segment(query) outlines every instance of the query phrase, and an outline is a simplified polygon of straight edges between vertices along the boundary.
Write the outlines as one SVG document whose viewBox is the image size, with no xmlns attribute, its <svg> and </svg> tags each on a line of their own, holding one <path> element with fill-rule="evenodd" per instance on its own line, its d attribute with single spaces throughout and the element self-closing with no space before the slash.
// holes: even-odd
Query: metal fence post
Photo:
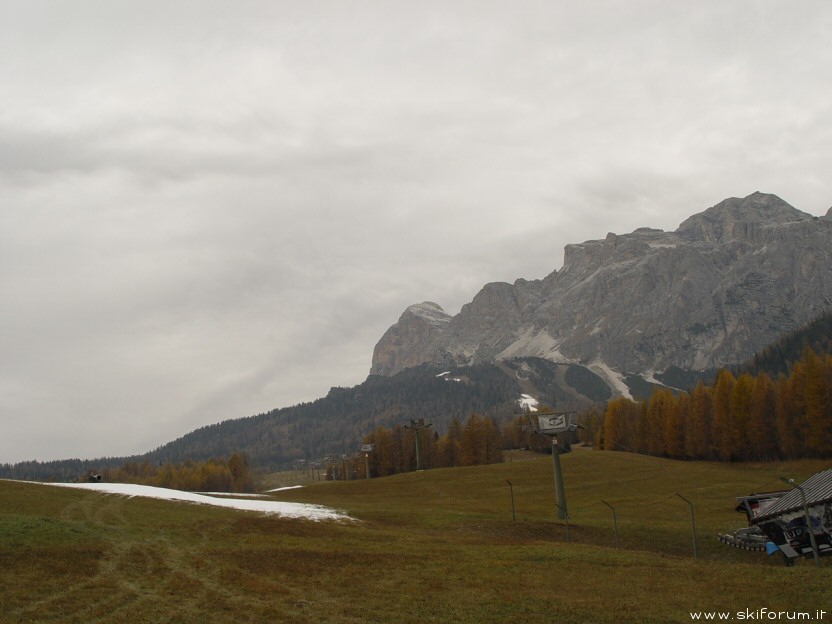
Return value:
<svg viewBox="0 0 832 624">
<path fill-rule="evenodd" d="M 615 508 L 610 504 L 603 500 L 601 502 L 612 510 L 613 516 L 614 527 L 616 543 L 616 547 L 620 549 L 620 544 L 618 527 L 617 522 L 617 514 Z"/>
<path fill-rule="evenodd" d="M 676 495 L 686 502 L 690 506 L 691 524 L 694 558 L 698 558 L 697 547 L 696 529 L 695 520 L 694 507 L 692 502 L 677 492 Z"/>
</svg>

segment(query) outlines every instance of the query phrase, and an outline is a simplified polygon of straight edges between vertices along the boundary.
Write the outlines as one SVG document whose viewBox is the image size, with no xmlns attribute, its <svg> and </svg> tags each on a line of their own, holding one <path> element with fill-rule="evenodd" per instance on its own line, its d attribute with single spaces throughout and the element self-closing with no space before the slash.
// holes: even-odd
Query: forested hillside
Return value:
<svg viewBox="0 0 832 624">
<path fill-rule="evenodd" d="M 803 357 L 806 347 L 811 348 L 817 355 L 832 353 L 832 310 L 803 327 L 786 335 L 771 345 L 757 353 L 752 360 L 743 365 L 742 370 L 755 375 L 764 372 L 773 377 L 783 374 L 788 374 L 793 364 Z"/>
<path fill-rule="evenodd" d="M 19 479 L 62 480 L 73 479 L 91 470 L 117 469 L 127 462 L 142 463 L 146 460 L 156 466 L 189 460 L 198 461 L 230 456 L 234 452 L 244 453 L 253 466 L 264 470 L 290 465 L 297 459 L 318 459 L 327 455 L 356 451 L 365 435 L 381 426 L 391 427 L 406 423 L 412 418 L 427 418 L 440 430 L 444 430 L 453 418 L 464 419 L 473 413 L 503 419 L 521 410 L 517 401 L 521 393 L 517 380 L 493 364 L 448 371 L 424 366 L 404 371 L 394 377 L 371 376 L 363 384 L 350 388 L 332 388 L 326 396 L 315 401 L 278 409 L 254 416 L 230 420 L 203 427 L 141 456 L 47 462 L 30 462 L 0 466 L 0 476 Z"/>
<path fill-rule="evenodd" d="M 362 384 L 349 388 L 332 388 L 326 396 L 315 401 L 274 410 L 254 416 L 229 420 L 203 427 L 143 455 L 126 457 L 48 462 L 31 462 L 0 466 L 0 476 L 24 479 L 63 480 L 76 478 L 90 470 L 117 469 L 127 462 L 142 463 L 146 460 L 155 466 L 227 457 L 236 452 L 245 454 L 254 468 L 271 469 L 288 466 L 301 459 L 311 460 L 356 451 L 364 436 L 380 427 L 392 428 L 421 417 L 433 423 L 434 431 L 445 432 L 454 418 L 463 422 L 473 413 L 501 424 L 522 412 L 519 400 L 522 393 L 530 394 L 542 404 L 585 407 L 608 399 L 611 395 L 604 382 L 593 373 L 580 366 L 556 363 L 536 358 L 522 358 L 469 367 L 437 368 L 425 365 L 405 370 L 393 377 L 371 376 Z"/>
<path fill-rule="evenodd" d="M 437 376 L 443 371 L 424 366 L 406 371 L 393 378 L 371 376 L 363 384 L 350 388 L 332 388 L 327 396 L 313 402 L 276 410 L 250 418 L 231 420 L 199 429 L 150 453 L 151 461 L 176 461 L 183 457 L 197 459 L 226 455 L 232 450 L 243 450 L 255 466 L 276 467 L 300 459 L 316 459 L 327 455 L 356 450 L 367 433 L 377 427 L 406 423 L 409 419 L 426 418 L 433 420 L 437 428 L 444 428 L 454 417 L 463 418 L 473 412 L 484 414 L 510 413 L 518 408 L 516 401 L 520 393 L 516 383 L 494 366 L 473 367 L 456 376 Z"/>
</svg>

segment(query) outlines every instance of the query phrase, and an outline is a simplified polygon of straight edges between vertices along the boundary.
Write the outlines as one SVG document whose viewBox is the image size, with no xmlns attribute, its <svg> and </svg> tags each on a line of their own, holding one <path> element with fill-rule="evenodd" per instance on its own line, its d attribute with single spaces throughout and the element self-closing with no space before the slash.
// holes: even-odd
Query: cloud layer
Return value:
<svg viewBox="0 0 832 624">
<path fill-rule="evenodd" d="M 139 453 L 203 425 L 317 398 L 334 385 L 353 385 L 365 379 L 376 340 L 408 304 L 433 299 L 453 314 L 488 281 L 541 278 L 561 264 L 563 245 L 647 225 L 672 230 L 685 218 L 729 196 L 772 191 L 804 211 L 822 215 L 832 202 L 832 47 L 832 10 L 827 2 L 706 2 L 683 6 L 658 2 L 380 2 L 49 2 L 12 0 L 0 6 L 0 264 L 2 347 L 0 366 L 0 462 Z"/>
</svg>

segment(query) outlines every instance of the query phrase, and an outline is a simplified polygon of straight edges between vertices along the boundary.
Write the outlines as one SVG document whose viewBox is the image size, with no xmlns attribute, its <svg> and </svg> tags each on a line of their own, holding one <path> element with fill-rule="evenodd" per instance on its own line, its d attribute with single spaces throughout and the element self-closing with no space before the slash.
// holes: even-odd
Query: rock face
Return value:
<svg viewBox="0 0 832 624">
<path fill-rule="evenodd" d="M 389 375 L 407 368 L 431 361 L 441 339 L 450 323 L 451 317 L 438 304 L 431 302 L 425 302 L 409 306 L 401 316 L 398 322 L 387 330 L 374 349 L 371 374 L 380 375 Z"/>
<path fill-rule="evenodd" d="M 649 373 L 675 366 L 690 370 L 702 370 L 738 362 L 832 307 L 832 210 L 820 219 L 795 209 L 774 195 L 755 193 L 745 198 L 730 198 L 684 221 L 674 233 L 644 227 L 626 235 L 608 234 L 605 239 L 566 245 L 563 267 L 542 280 L 488 284 L 452 318 L 431 302 L 410 307 L 376 344 L 371 374 L 389 375 L 421 363 L 465 365 L 518 357 L 541 357 L 552 361 L 580 363 L 604 375 L 614 388 L 625 373 Z"/>
</svg>

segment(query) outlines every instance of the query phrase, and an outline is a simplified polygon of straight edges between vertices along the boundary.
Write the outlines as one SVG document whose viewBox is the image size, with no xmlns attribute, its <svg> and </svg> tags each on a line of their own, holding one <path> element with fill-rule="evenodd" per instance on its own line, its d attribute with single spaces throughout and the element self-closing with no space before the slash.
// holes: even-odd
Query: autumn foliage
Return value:
<svg viewBox="0 0 832 624">
<path fill-rule="evenodd" d="M 807 348 L 802 358 L 794 364 L 789 375 L 773 379 L 764 372 L 754 376 L 746 372 L 736 376 L 726 369 L 720 372 L 713 386 L 699 385 L 690 393 L 674 394 L 665 389 L 656 390 L 649 401 L 636 402 L 625 398 L 614 399 L 607 404 L 601 429 L 596 437 L 596 447 L 608 450 L 625 450 L 669 458 L 732 461 L 764 461 L 780 459 L 819 458 L 832 457 L 832 355 L 819 355 Z"/>
<path fill-rule="evenodd" d="M 199 462 L 189 461 L 179 464 L 168 463 L 160 466 L 154 466 L 146 460 L 142 463 L 129 462 L 117 469 L 106 469 L 102 475 L 103 480 L 108 482 L 131 483 L 188 491 L 225 492 L 251 492 L 255 489 L 253 475 L 246 456 L 235 452 L 227 459 L 213 459 Z"/>
<path fill-rule="evenodd" d="M 430 428 L 416 430 L 397 425 L 392 428 L 381 427 L 364 437 L 363 444 L 374 444 L 374 450 L 366 459 L 373 477 L 384 476 L 416 470 L 416 436 L 418 435 L 423 469 L 497 463 L 502 462 L 503 436 L 500 426 L 491 418 L 472 414 L 463 425 L 456 419 L 452 420 L 445 435 L 441 436 Z M 362 470 L 359 462 L 358 471 Z"/>
</svg>

